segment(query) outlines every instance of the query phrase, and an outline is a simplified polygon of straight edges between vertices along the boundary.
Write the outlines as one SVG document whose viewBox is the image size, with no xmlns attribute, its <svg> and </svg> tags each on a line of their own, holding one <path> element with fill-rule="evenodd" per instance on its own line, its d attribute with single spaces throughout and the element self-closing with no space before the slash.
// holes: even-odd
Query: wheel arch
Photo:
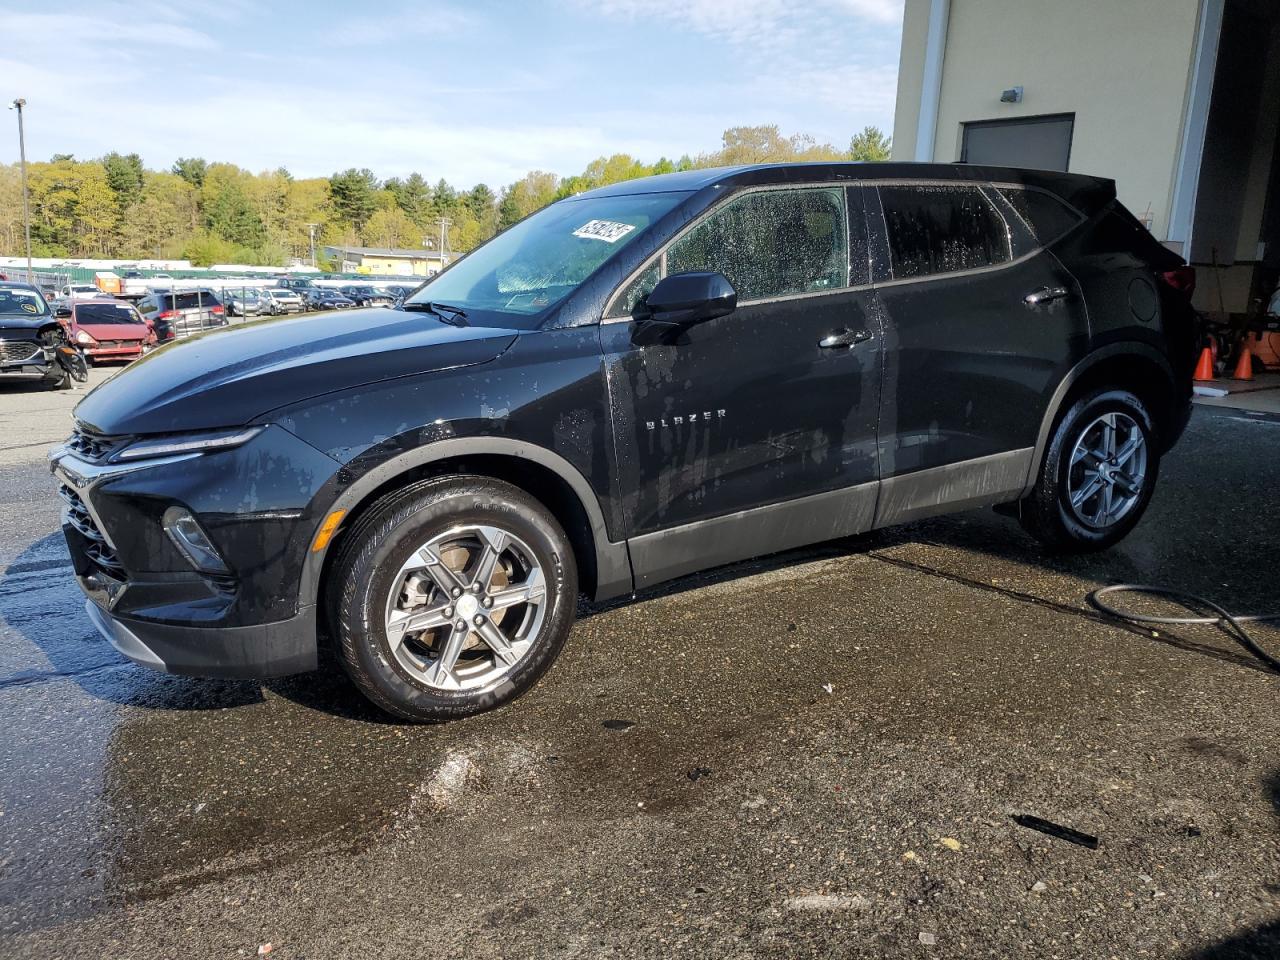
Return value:
<svg viewBox="0 0 1280 960">
<path fill-rule="evenodd" d="M 328 508 L 326 515 L 338 510 L 346 511 L 338 535 L 320 554 L 308 551 L 303 566 L 299 603 L 318 603 L 332 558 L 344 532 L 352 528 L 358 517 L 389 493 L 419 479 L 455 472 L 501 479 L 535 497 L 549 509 L 565 531 L 575 552 L 582 591 L 597 600 L 623 595 L 634 588 L 626 541 L 610 541 L 599 501 L 583 475 L 563 457 L 537 445 L 507 438 L 478 437 L 443 440 L 403 453 L 378 465 L 355 481 Z"/>
<path fill-rule="evenodd" d="M 1162 438 L 1168 437 L 1175 422 L 1177 402 L 1176 381 L 1172 366 L 1165 355 L 1149 344 L 1134 341 L 1109 344 L 1092 352 L 1072 367 L 1059 383 L 1046 407 L 1037 436 L 1028 476 L 1020 497 L 1027 496 L 1034 486 L 1050 441 L 1061 417 L 1076 398 L 1097 387 L 1106 386 L 1129 390 L 1143 400 L 1155 421 Z"/>
</svg>

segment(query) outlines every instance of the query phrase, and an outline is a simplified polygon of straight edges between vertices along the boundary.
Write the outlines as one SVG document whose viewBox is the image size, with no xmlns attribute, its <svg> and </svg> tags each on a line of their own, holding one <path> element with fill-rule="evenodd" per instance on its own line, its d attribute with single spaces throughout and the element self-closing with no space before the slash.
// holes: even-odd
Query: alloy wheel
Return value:
<svg viewBox="0 0 1280 960">
<path fill-rule="evenodd" d="M 1097 417 L 1080 432 L 1072 452 L 1068 470 L 1067 499 L 1075 518 L 1093 529 L 1104 529 L 1115 524 L 1130 512 L 1140 501 L 1145 487 L 1148 461 L 1147 440 L 1142 428 L 1132 417 L 1120 412 L 1110 412 Z"/>
<path fill-rule="evenodd" d="M 530 651 L 545 618 L 547 602 L 545 573 L 530 547 L 511 532 L 492 525 L 462 525 L 435 536 L 412 552 L 393 579 L 386 606 L 385 634 L 392 653 L 400 667 L 416 681 L 436 690 L 475 692 L 491 688 L 507 677 Z"/>
</svg>

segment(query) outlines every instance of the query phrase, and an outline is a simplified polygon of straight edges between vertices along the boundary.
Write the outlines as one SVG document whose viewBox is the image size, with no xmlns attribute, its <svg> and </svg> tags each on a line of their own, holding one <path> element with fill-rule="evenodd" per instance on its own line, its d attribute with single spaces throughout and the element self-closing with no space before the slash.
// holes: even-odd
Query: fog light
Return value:
<svg viewBox="0 0 1280 960">
<path fill-rule="evenodd" d="M 230 572 L 208 537 L 188 510 L 179 506 L 171 506 L 165 512 L 162 519 L 163 528 L 181 553 L 196 569 L 206 573 L 226 575 Z"/>
</svg>

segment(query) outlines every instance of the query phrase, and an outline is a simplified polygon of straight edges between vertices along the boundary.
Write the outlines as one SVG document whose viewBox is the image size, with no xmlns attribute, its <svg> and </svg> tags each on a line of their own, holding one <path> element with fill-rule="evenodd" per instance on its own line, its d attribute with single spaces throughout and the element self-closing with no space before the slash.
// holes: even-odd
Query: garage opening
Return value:
<svg viewBox="0 0 1280 960">
<path fill-rule="evenodd" d="M 961 162 L 986 165 L 1022 167 L 1066 172 L 1068 168 L 1075 118 L 1073 113 L 968 122 L 963 124 Z"/>
<path fill-rule="evenodd" d="M 1204 312 L 1246 323 L 1254 328 L 1265 315 L 1280 275 L 1280 156 L 1276 149 L 1280 125 L 1280 6 L 1272 0 L 1225 0 L 1194 213 L 1189 260 L 1197 267 L 1196 306 Z M 1269 338 L 1280 347 L 1280 334 Z"/>
</svg>

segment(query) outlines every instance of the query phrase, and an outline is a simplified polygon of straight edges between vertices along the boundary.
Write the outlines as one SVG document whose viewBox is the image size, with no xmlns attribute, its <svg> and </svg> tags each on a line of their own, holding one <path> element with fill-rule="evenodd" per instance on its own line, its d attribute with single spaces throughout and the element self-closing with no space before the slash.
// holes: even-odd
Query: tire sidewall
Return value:
<svg viewBox="0 0 1280 960">
<path fill-rule="evenodd" d="M 1096 549 L 1116 543 L 1129 533 L 1142 517 L 1154 492 L 1159 472 L 1158 436 L 1151 415 L 1137 396 L 1124 390 L 1105 390 L 1085 396 L 1075 403 L 1063 418 L 1056 432 L 1046 460 L 1045 480 L 1051 480 L 1057 515 L 1055 519 L 1070 542 L 1081 547 Z M 1120 521 L 1104 529 L 1095 528 L 1081 522 L 1075 515 L 1069 501 L 1070 456 L 1083 427 L 1108 412 L 1119 412 L 1131 417 L 1142 430 L 1147 447 L 1147 469 L 1139 500 Z"/>
<path fill-rule="evenodd" d="M 513 699 L 531 687 L 556 658 L 571 625 L 576 606 L 576 572 L 563 532 L 542 506 L 513 487 L 494 482 L 464 480 L 442 486 L 396 504 L 367 531 L 367 542 L 347 571 L 337 621 L 342 657 L 357 683 L 383 708 L 409 719 L 449 719 L 482 712 Z M 527 545 L 544 571 L 548 608 L 533 646 L 510 673 L 494 686 L 481 691 L 450 691 L 431 688 L 412 678 L 392 653 L 384 628 L 387 598 L 403 563 L 423 544 L 451 527 L 469 524 L 493 525 L 511 531 Z"/>
</svg>

